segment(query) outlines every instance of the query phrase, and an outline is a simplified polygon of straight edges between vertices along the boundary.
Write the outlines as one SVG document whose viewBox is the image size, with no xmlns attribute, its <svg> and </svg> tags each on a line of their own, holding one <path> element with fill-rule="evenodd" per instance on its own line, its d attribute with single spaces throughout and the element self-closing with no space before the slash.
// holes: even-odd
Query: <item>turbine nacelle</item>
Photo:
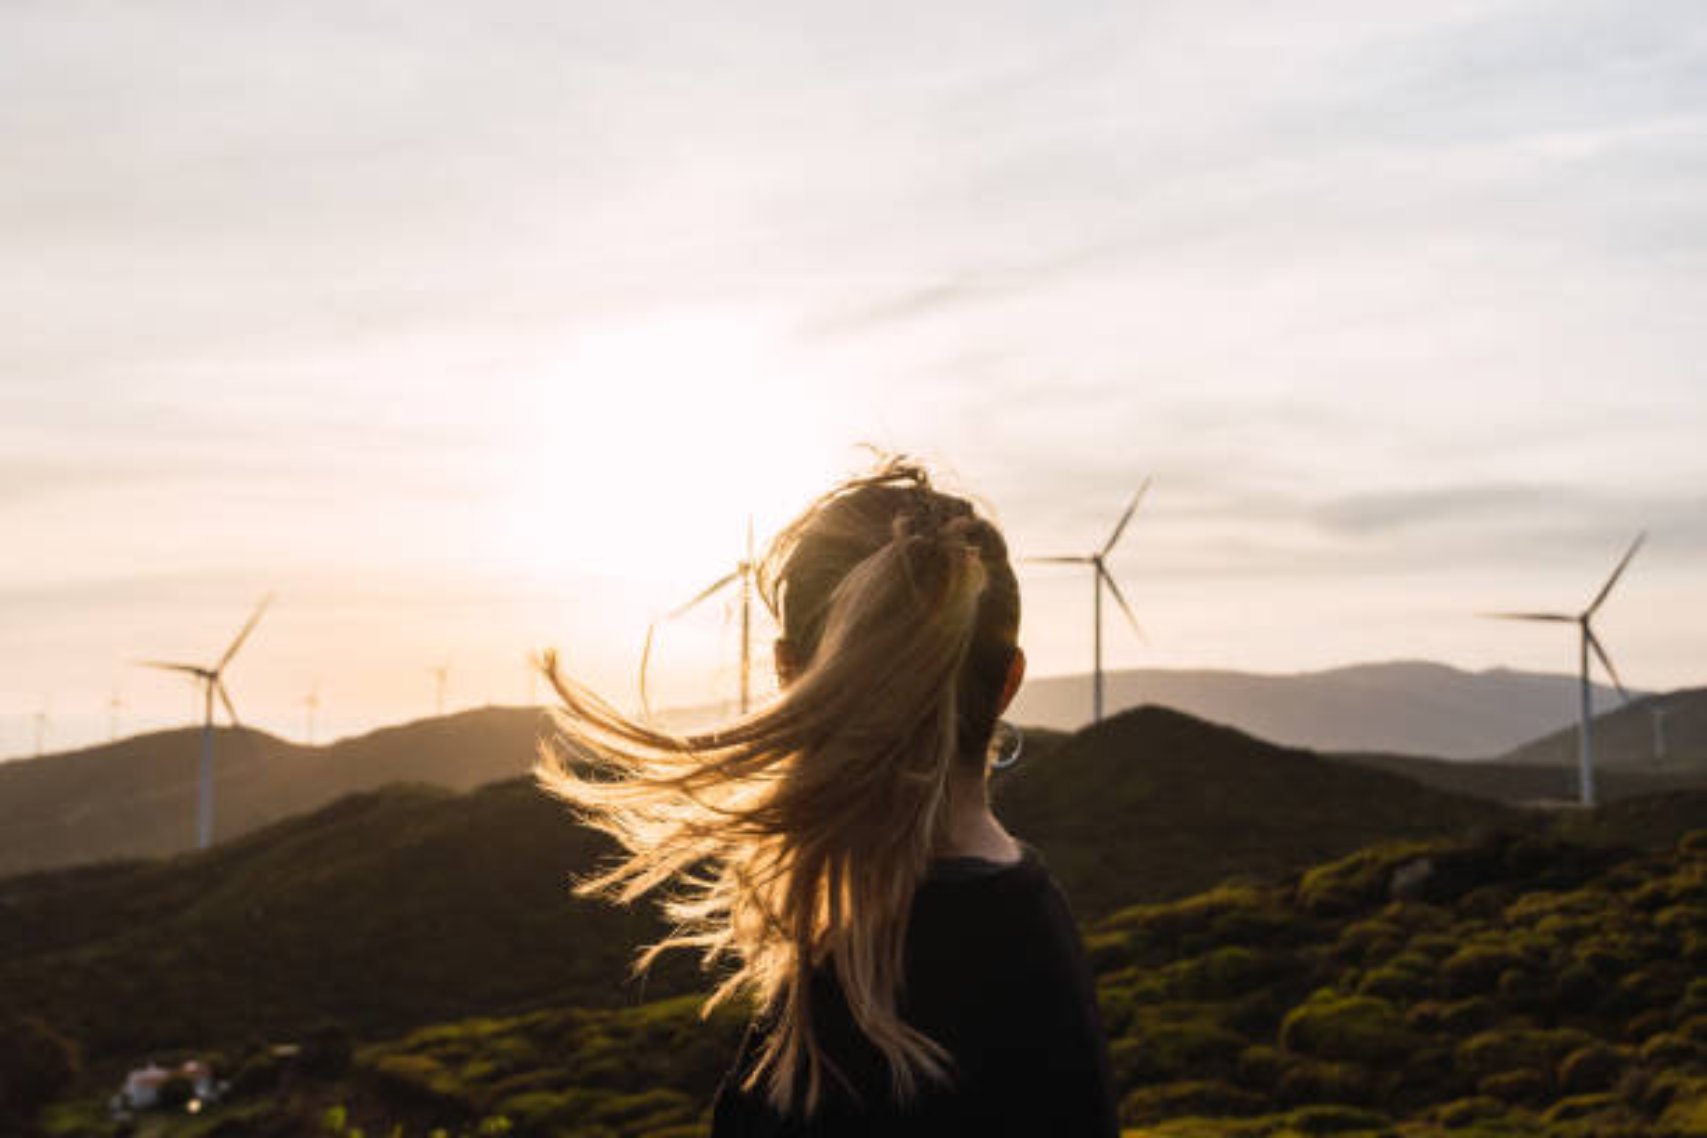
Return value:
<svg viewBox="0 0 1707 1138">
<path fill-rule="evenodd" d="M 1107 565 L 1107 558 L 1122 537 L 1149 488 L 1152 480 L 1146 479 L 1132 497 L 1125 511 L 1102 546 L 1090 554 L 1029 557 L 1023 560 L 1028 563 L 1086 565 L 1092 568 L 1095 609 L 1093 631 L 1094 637 L 1093 716 L 1095 721 L 1101 721 L 1103 710 L 1103 687 L 1101 609 L 1103 593 L 1105 587 L 1141 641 L 1147 640 L 1141 625 Z"/>
<path fill-rule="evenodd" d="M 1491 619 L 1577 625 L 1580 635 L 1580 686 L 1581 720 L 1579 732 L 1579 760 L 1580 798 L 1583 805 L 1593 806 L 1595 802 L 1591 737 L 1592 703 L 1590 665 L 1591 658 L 1598 660 L 1627 705 L 1631 698 L 1608 653 L 1594 631 L 1592 621 L 1645 541 L 1646 533 L 1640 533 L 1635 539 L 1586 608 L 1575 614 L 1551 612 L 1491 612 L 1480 614 Z"/>
<path fill-rule="evenodd" d="M 741 645 L 739 710 L 745 716 L 750 704 L 751 642 L 751 604 L 758 568 L 755 552 L 753 519 L 748 517 L 746 529 L 746 554 L 732 570 L 703 588 L 692 597 L 649 623 L 643 642 L 638 681 L 640 701 L 644 713 L 651 714 L 648 685 L 650 662 L 656 633 L 660 625 L 677 620 L 730 586 L 739 583 L 741 591 Z"/>
<path fill-rule="evenodd" d="M 233 726 L 241 728 L 241 723 L 223 679 L 224 673 L 246 641 L 273 600 L 269 593 L 261 601 L 225 651 L 212 666 L 153 660 L 137 661 L 137 665 L 186 675 L 201 687 L 204 697 L 203 749 L 200 772 L 197 837 L 198 848 L 205 849 L 211 842 L 213 819 L 213 736 L 216 700 L 225 710 Z"/>
</svg>

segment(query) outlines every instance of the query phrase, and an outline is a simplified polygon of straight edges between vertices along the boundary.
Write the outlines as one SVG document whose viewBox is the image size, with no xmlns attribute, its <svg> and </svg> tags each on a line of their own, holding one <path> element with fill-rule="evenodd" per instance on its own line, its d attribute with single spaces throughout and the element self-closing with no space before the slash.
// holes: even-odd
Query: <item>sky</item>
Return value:
<svg viewBox="0 0 1707 1138">
<path fill-rule="evenodd" d="M 316 690 L 319 739 L 433 712 L 440 664 L 449 708 L 532 699 L 527 653 L 554 644 L 577 676 L 629 707 L 646 624 L 732 567 L 750 517 L 762 537 L 876 446 L 921 457 L 988 506 L 1021 556 L 1082 552 L 1099 545 L 1141 481 L 1152 487 L 1111 564 L 1146 633 L 1108 626 L 1109 665 L 1295 671 L 1397 657 L 1564 672 L 1576 667 L 1570 630 L 1479 620 L 1483 609 L 1580 609 L 1640 530 L 1650 536 L 1597 626 L 1628 684 L 1651 689 L 1707 684 L 1707 9 L 1690 0 L 1194 3 L 688 4 L 299 2 L 282 6 L 21 0 L 0 7 L 0 525 L 0 757 L 193 720 L 191 686 L 134 661 L 215 659 L 264 593 L 277 596 L 228 676 L 246 723 L 303 738 Z M 733 608 L 721 598 L 659 631 L 655 700 L 727 698 L 735 677 Z M 1037 675 L 1089 669 L 1090 581 L 1074 568 L 1026 566 L 1024 642 Z"/>
</svg>

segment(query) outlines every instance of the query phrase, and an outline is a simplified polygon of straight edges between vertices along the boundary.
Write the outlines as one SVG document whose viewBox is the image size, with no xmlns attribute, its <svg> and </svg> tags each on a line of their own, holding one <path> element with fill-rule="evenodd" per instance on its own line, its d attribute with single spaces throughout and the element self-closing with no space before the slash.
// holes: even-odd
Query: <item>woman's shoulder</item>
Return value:
<svg viewBox="0 0 1707 1138">
<path fill-rule="evenodd" d="M 912 918 L 914 936 L 925 941 L 963 947 L 970 940 L 985 938 L 990 949 L 1007 953 L 1046 946 L 1066 938 L 1077 939 L 1076 925 L 1063 892 L 1037 848 L 1021 842 L 1021 856 L 1012 863 L 973 858 L 943 858 L 933 861 L 915 896 Z"/>
<path fill-rule="evenodd" d="M 981 856 L 959 855 L 938 856 L 929 862 L 921 885 L 949 885 L 995 881 L 1032 881 L 1049 876 L 1041 854 L 1036 848 L 1022 841 L 1017 841 L 1018 858 L 998 860 Z"/>
</svg>

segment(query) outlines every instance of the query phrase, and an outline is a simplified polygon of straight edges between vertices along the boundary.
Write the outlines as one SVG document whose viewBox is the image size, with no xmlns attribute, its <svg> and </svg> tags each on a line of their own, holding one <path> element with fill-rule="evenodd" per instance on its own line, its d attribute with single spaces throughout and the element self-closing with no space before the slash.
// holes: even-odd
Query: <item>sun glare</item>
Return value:
<svg viewBox="0 0 1707 1138">
<path fill-rule="evenodd" d="M 830 401 L 788 371 L 777 334 L 755 318 L 719 312 L 672 313 L 591 330 L 570 341 L 560 359 L 532 380 L 517 485 L 508 520 L 511 551 L 521 571 L 542 578 L 588 575 L 620 578 L 632 588 L 655 593 L 659 605 L 732 567 L 740 555 L 749 516 L 762 540 L 852 461 L 851 440 L 836 438 Z"/>
</svg>

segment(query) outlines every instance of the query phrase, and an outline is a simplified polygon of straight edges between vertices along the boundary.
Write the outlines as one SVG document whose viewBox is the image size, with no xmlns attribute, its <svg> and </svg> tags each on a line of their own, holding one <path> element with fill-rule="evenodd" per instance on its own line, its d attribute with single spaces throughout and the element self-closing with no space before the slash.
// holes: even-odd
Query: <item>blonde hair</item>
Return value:
<svg viewBox="0 0 1707 1138">
<path fill-rule="evenodd" d="M 627 851 L 616 864 L 577 883 L 576 892 L 628 903 L 659 889 L 674 932 L 639 953 L 637 971 L 672 946 L 699 949 L 704 967 L 733 963 L 705 1004 L 706 1012 L 735 995 L 748 995 L 771 1026 L 743 1088 L 765 1083 L 767 1099 L 781 1112 L 813 1114 L 822 1100 L 826 1067 L 840 1079 L 815 1038 L 810 993 L 814 969 L 832 968 L 855 1022 L 886 1062 L 897 1099 L 916 1096 L 921 1081 L 951 1078 L 948 1052 L 899 1016 L 908 912 L 942 828 L 951 771 L 960 763 L 982 770 L 1018 637 L 1019 593 L 1001 534 L 963 499 L 934 490 L 923 468 L 891 459 L 870 474 L 825 493 L 773 541 L 760 564 L 759 588 L 784 632 L 778 655 L 791 661 L 780 696 L 751 714 L 716 730 L 679 736 L 632 721 L 563 676 L 552 653 L 541 663 L 561 699 L 555 743 L 545 744 L 534 772 L 540 784 Z"/>
</svg>

